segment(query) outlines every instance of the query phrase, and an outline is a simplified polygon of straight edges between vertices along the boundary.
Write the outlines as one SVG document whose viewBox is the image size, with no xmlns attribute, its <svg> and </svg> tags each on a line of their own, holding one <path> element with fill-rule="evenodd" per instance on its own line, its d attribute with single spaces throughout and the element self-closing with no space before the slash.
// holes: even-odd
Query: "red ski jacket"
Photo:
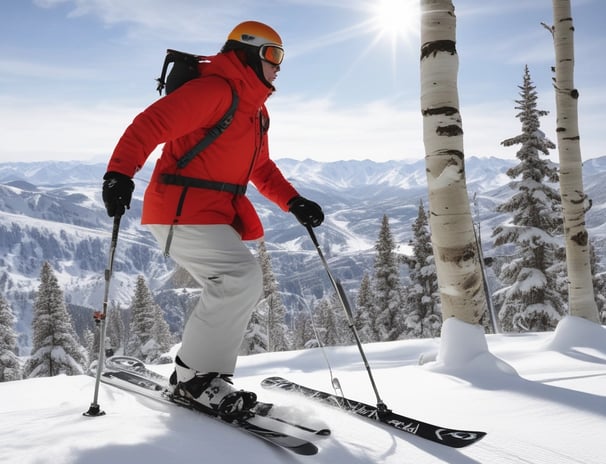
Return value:
<svg viewBox="0 0 606 464">
<path fill-rule="evenodd" d="M 263 236 L 263 227 L 253 206 L 246 196 L 207 188 L 189 187 L 182 199 L 184 187 L 162 183 L 162 175 L 167 174 L 245 186 L 251 180 L 258 191 L 285 211 L 289 200 L 298 195 L 296 189 L 289 183 L 269 156 L 267 134 L 270 120 L 264 103 L 273 91 L 265 86 L 250 67 L 243 65 L 233 51 L 211 57 L 210 62 L 201 64 L 203 76 L 189 81 L 168 95 L 156 101 L 136 117 L 121 137 L 110 159 L 107 170 L 119 172 L 132 177 L 143 165 L 152 151 L 161 143 L 165 144 L 145 193 L 142 217 L 142 224 L 230 224 L 239 232 L 243 240 L 254 240 Z M 214 142 L 182 169 L 177 168 L 177 160 L 202 139 L 207 130 L 213 127 L 226 112 L 232 101 L 232 86 L 239 97 L 239 103 L 230 126 Z"/>
</svg>

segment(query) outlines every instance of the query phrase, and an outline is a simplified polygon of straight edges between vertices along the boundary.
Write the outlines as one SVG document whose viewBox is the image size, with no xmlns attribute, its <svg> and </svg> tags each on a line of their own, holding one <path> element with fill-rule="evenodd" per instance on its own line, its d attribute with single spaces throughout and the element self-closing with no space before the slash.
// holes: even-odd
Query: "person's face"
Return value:
<svg viewBox="0 0 606 464">
<path fill-rule="evenodd" d="M 262 68 L 265 79 L 270 83 L 274 83 L 272 82 L 277 78 L 277 74 L 280 70 L 280 65 L 275 65 L 263 60 L 261 61 L 262 65 Z"/>
</svg>

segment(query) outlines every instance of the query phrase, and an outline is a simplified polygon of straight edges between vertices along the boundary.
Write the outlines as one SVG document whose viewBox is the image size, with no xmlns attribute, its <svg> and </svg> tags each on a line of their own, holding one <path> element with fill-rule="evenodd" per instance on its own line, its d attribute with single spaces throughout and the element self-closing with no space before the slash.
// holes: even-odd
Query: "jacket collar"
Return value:
<svg viewBox="0 0 606 464">
<path fill-rule="evenodd" d="M 210 57 L 210 61 L 206 66 L 203 72 L 204 75 L 218 75 L 228 80 L 234 87 L 240 99 L 240 103 L 251 107 L 255 110 L 262 106 L 275 89 L 267 87 L 257 76 L 252 68 L 243 64 L 232 50 L 231 51 Z"/>
</svg>

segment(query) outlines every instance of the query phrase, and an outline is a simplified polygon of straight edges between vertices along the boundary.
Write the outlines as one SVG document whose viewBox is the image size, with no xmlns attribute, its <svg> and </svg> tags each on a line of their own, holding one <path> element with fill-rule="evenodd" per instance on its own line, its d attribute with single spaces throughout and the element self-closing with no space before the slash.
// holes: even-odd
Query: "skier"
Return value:
<svg viewBox="0 0 606 464">
<path fill-rule="evenodd" d="M 242 241 L 261 239 L 263 230 L 259 217 L 245 193 L 247 182 L 252 181 L 258 191 L 285 211 L 290 211 L 303 226 L 318 227 L 325 217 L 319 204 L 301 196 L 286 179 L 269 156 L 267 134 L 270 119 L 264 102 L 275 90 L 273 83 L 277 76 L 284 54 L 281 37 L 270 26 L 254 21 L 247 21 L 235 26 L 220 52 L 202 65 L 202 77 L 193 79 L 151 105 L 136 117 L 121 137 L 110 159 L 103 183 L 103 200 L 109 216 L 121 215 L 129 208 L 134 185 L 132 178 L 158 144 L 165 143 L 144 196 L 142 218 L 162 248 L 202 286 L 202 292 L 197 305 L 186 323 L 170 386 L 174 393 L 194 400 L 213 414 L 232 415 L 252 407 L 256 401 L 255 393 L 236 389 L 232 381 L 238 351 L 252 311 L 262 294 L 262 273 L 258 262 Z M 240 99 L 231 123 L 224 133 L 182 169 L 177 166 L 177 160 L 195 145 L 208 129 L 214 126 L 232 103 L 232 88 Z"/>
</svg>

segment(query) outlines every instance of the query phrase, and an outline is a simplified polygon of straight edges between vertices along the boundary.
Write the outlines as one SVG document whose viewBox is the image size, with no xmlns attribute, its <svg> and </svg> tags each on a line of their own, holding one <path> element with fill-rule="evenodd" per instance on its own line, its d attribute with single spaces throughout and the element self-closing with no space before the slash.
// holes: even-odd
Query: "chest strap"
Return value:
<svg viewBox="0 0 606 464">
<path fill-rule="evenodd" d="M 177 185 L 186 188 L 190 187 L 207 189 L 227 192 L 236 195 L 244 195 L 247 189 L 247 185 L 234 184 L 225 182 L 213 181 L 178 175 L 174 174 L 161 174 L 160 179 L 161 183 L 171 185 Z"/>
<path fill-rule="evenodd" d="M 165 245 L 164 253 L 168 258 L 175 225 L 178 224 L 182 211 L 186 195 L 189 188 L 201 188 L 227 192 L 236 195 L 244 195 L 247 189 L 247 185 L 242 185 L 223 182 L 213 181 L 184 176 L 173 174 L 160 174 L 160 182 L 169 185 L 174 185 L 183 187 L 179 200 L 175 216 L 173 222 L 170 227 Z"/>
</svg>

